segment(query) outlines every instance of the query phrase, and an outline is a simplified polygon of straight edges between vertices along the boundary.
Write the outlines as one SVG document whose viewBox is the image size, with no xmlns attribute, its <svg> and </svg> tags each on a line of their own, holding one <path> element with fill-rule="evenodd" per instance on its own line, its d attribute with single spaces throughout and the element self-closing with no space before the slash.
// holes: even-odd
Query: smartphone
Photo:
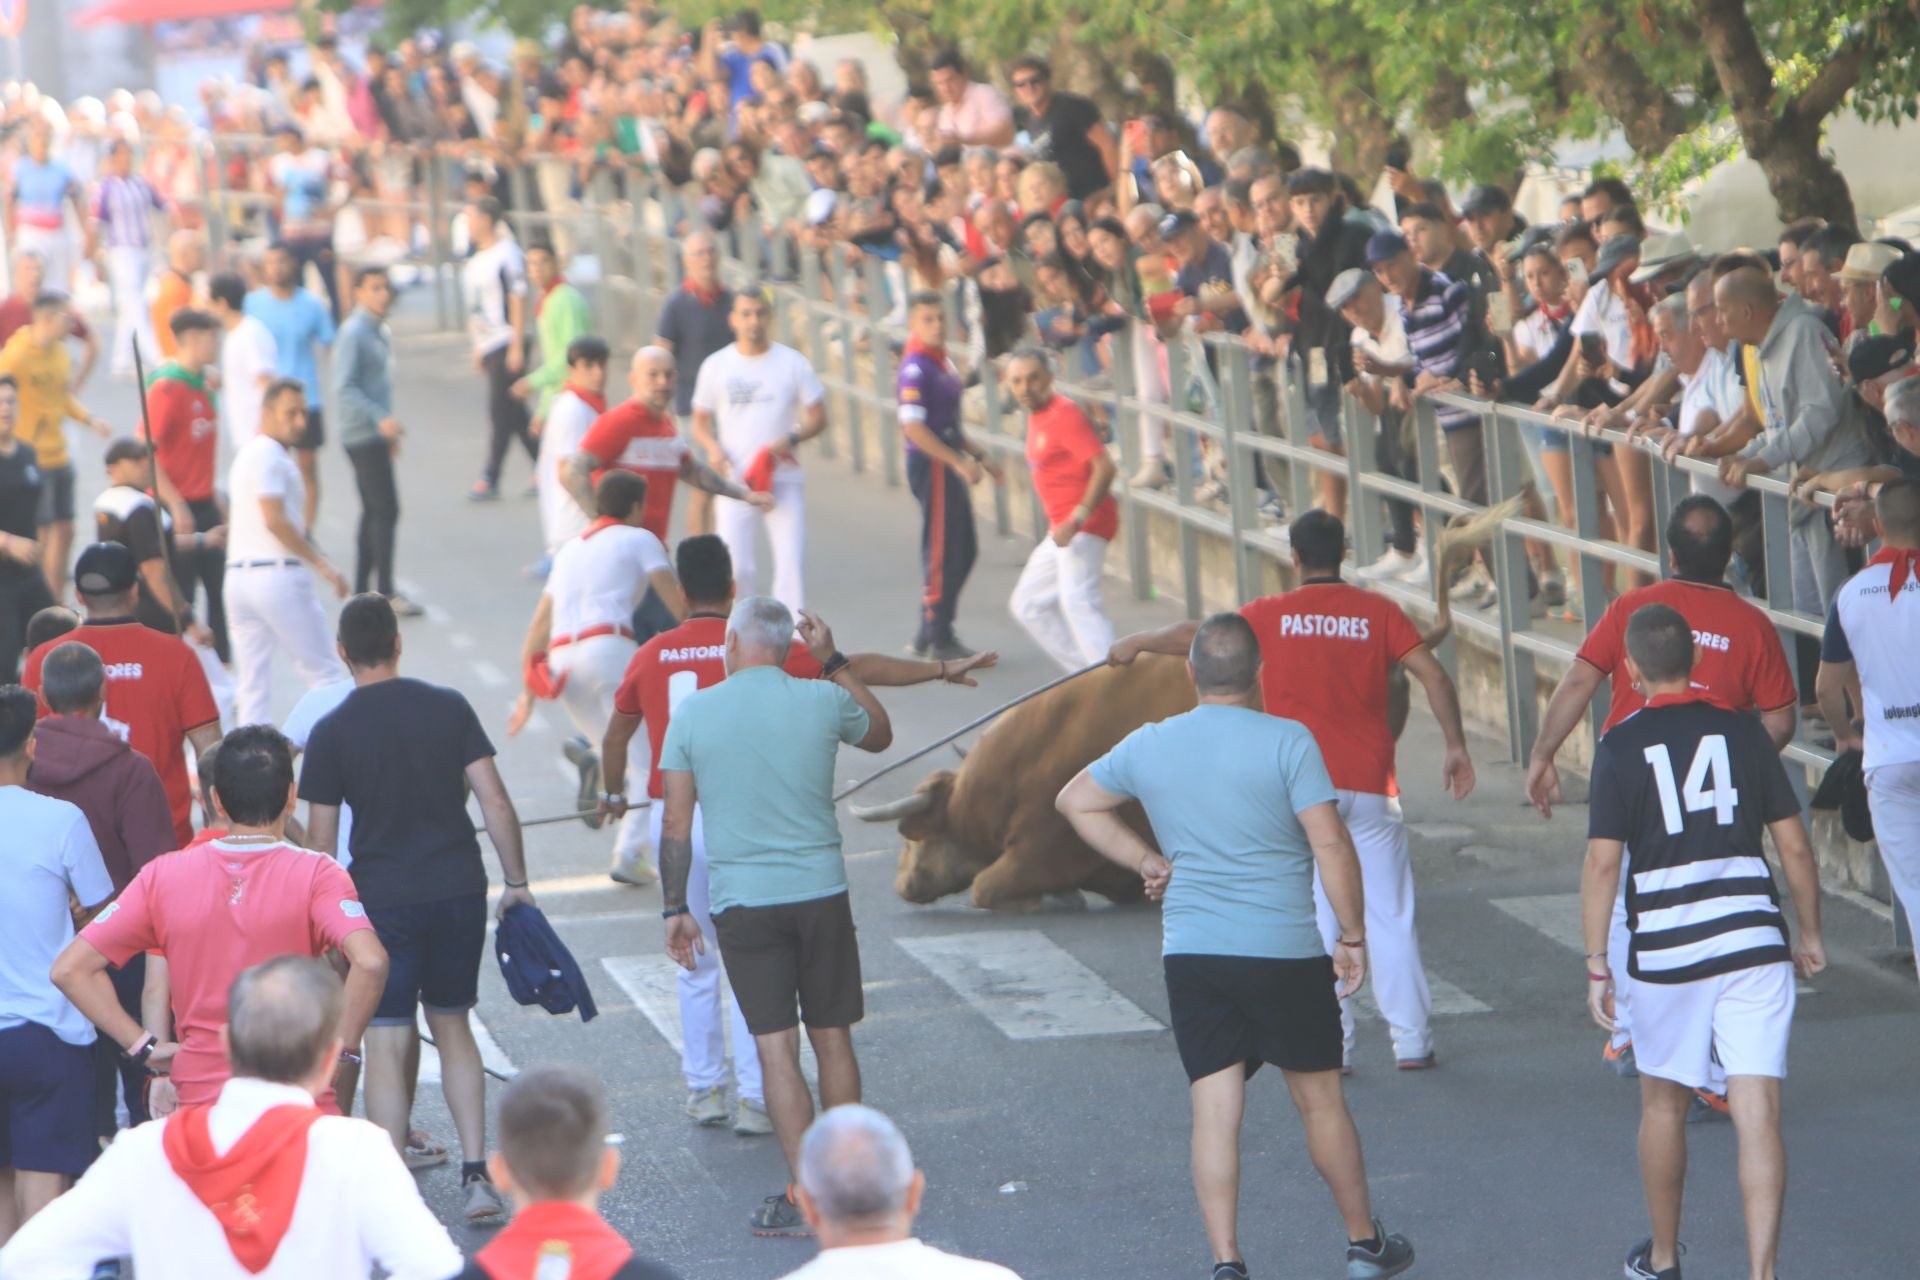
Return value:
<svg viewBox="0 0 1920 1280">
<path fill-rule="evenodd" d="M 1587 333 L 1579 336 L 1580 349 L 1583 360 L 1590 366 L 1598 366 L 1607 360 L 1604 336 L 1597 333 Z"/>
<path fill-rule="evenodd" d="M 1408 169 L 1411 161 L 1411 150 L 1409 144 L 1402 141 L 1390 145 L 1385 155 L 1384 164 L 1386 168 L 1404 171 Z"/>
<path fill-rule="evenodd" d="M 1586 284 L 1588 277 L 1588 273 L 1584 258 L 1574 257 L 1567 260 L 1563 264 L 1567 272 L 1571 284 L 1577 286 Z"/>
<path fill-rule="evenodd" d="M 1492 294 L 1488 301 L 1488 327 L 1496 333 L 1505 333 L 1511 331 L 1514 325 L 1514 311 L 1512 298 L 1505 292 Z"/>
</svg>

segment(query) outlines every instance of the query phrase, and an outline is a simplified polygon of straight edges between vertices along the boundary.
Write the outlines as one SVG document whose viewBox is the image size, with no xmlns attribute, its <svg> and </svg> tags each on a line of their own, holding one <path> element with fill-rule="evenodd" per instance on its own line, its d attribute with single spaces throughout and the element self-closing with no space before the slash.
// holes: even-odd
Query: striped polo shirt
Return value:
<svg viewBox="0 0 1920 1280">
<path fill-rule="evenodd" d="M 1403 323 L 1417 373 L 1431 373 L 1444 378 L 1465 377 L 1464 357 L 1473 338 L 1470 327 L 1472 295 L 1469 286 L 1422 267 L 1415 298 L 1407 304 Z M 1468 411 L 1437 406 L 1436 419 L 1443 430 L 1453 430 L 1475 423 L 1478 419 Z"/>
<path fill-rule="evenodd" d="M 153 187 L 142 177 L 109 175 L 101 179 L 93 202 L 93 216 L 100 225 L 105 245 L 112 248 L 149 248 L 153 242 L 152 214 L 166 207 Z"/>
</svg>

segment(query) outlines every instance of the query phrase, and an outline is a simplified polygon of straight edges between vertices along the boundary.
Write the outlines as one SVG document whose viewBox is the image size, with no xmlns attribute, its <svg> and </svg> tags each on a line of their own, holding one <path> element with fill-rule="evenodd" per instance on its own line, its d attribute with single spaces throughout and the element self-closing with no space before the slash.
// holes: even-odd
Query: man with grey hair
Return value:
<svg viewBox="0 0 1920 1280">
<path fill-rule="evenodd" d="M 905 1137 L 889 1117 L 865 1105 L 849 1104 L 828 1109 L 808 1129 L 801 1147 L 797 1192 L 799 1205 L 821 1244 L 821 1253 L 784 1280 L 1018 1280 L 1015 1273 L 1002 1266 L 956 1255 L 931 1247 L 910 1234 L 925 1191 L 925 1177 L 914 1165 Z"/>
<path fill-rule="evenodd" d="M 814 1114 L 813 1100 L 799 1066 L 799 1023 L 804 1022 L 818 1061 L 821 1102 L 828 1107 L 859 1101 L 861 1084 L 850 1028 L 864 1016 L 859 957 L 832 790 L 839 744 L 879 753 L 893 741 L 888 714 L 836 647 L 828 625 L 812 613 L 800 613 L 799 635 L 822 668 L 819 680 L 794 679 L 784 671 L 795 626 L 786 606 L 766 596 L 741 599 L 730 613 L 725 640 L 726 680 L 688 695 L 673 712 L 658 762 L 665 797 L 658 851 L 668 954 L 693 971 L 707 944 L 688 904 L 694 806 L 699 803 L 707 856 L 713 928 L 734 995 L 760 1057 L 767 1109 L 790 1169 L 797 1169 L 802 1137 Z M 809 1229 L 787 1189 L 755 1211 L 749 1225 L 760 1235 L 806 1235 Z"/>
<path fill-rule="evenodd" d="M 672 402 L 673 412 L 684 422 L 689 422 L 693 411 L 693 395 L 700 368 L 707 358 L 735 340 L 730 320 L 733 298 L 720 278 L 718 243 L 711 232 L 703 229 L 692 232 L 681 243 L 684 283 L 664 301 L 652 344 L 671 352 L 676 360 Z M 686 518 L 688 535 L 713 532 L 713 502 L 709 492 L 695 488 L 690 494 Z"/>
<path fill-rule="evenodd" d="M 130 1257 L 141 1280 L 241 1280 L 258 1275 L 365 1276 L 375 1268 L 395 1280 L 442 1280 L 462 1267 L 460 1252 L 423 1201 L 413 1179 L 381 1128 L 366 1121 L 324 1112 L 315 1102 L 328 1091 L 342 1056 L 343 989 L 330 967 L 319 959 L 284 955 L 240 972 L 227 989 L 222 1041 L 234 1070 L 213 1101 L 184 1107 L 170 1118 L 123 1132 L 71 1190 L 30 1221 L 0 1253 L 0 1275 L 10 1280 L 86 1280 L 102 1258 Z"/>
<path fill-rule="evenodd" d="M 1237 1237 L 1241 1128 L 1247 1080 L 1264 1062 L 1279 1066 L 1302 1121 L 1313 1165 L 1328 1184 L 1345 1225 L 1348 1280 L 1383 1280 L 1413 1266 L 1413 1248 L 1403 1236 L 1387 1234 L 1373 1213 L 1359 1136 L 1343 1097 L 1340 999 L 1356 993 L 1367 972 L 1361 865 L 1320 750 L 1306 725 L 1261 710 L 1261 643 L 1252 623 L 1237 613 L 1210 616 L 1192 632 L 1187 662 L 1199 702 L 1194 710 L 1138 729 L 1072 779 L 1056 804 L 1089 846 L 1142 877 L 1148 898 L 1163 902 L 1163 961 L 1172 1028 L 1191 1087 L 1193 1179 L 1212 1253 L 1214 1280 L 1246 1280 L 1248 1273 Z M 1315 869 L 1339 930 L 1330 958 L 1316 921 Z M 1158 849 L 1127 824 L 1120 811 L 1135 800 L 1145 809 Z"/>
</svg>

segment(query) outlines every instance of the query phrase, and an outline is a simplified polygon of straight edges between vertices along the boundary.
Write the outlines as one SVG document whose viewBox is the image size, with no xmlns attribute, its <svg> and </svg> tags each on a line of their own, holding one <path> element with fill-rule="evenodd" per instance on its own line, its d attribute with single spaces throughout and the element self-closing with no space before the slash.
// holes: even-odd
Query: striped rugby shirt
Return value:
<svg viewBox="0 0 1920 1280">
<path fill-rule="evenodd" d="M 1658 696 L 1606 734 L 1596 751 L 1592 774 L 1589 837 L 1626 843 L 1628 864 L 1626 903 L 1630 935 L 1628 974 L 1645 983 L 1678 984 L 1792 959 L 1778 894 L 1762 844 L 1764 827 L 1799 813 L 1799 803 L 1770 739 L 1754 716 L 1717 707 L 1690 693 Z"/>
<path fill-rule="evenodd" d="M 1453 281 L 1446 276 L 1422 267 L 1415 298 L 1406 307 L 1403 324 L 1417 373 L 1431 373 L 1442 378 L 1465 378 L 1465 359 L 1479 342 L 1478 327 L 1472 320 L 1472 292 L 1466 284 Z M 1436 407 L 1436 421 L 1443 430 L 1452 430 L 1478 422 L 1469 411 L 1445 407 Z"/>
</svg>

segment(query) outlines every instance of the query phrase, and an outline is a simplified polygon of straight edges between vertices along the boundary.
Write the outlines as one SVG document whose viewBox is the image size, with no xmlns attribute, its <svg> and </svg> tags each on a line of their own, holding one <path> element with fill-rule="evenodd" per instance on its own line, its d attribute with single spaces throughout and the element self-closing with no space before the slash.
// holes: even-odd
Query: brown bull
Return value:
<svg viewBox="0 0 1920 1280">
<path fill-rule="evenodd" d="M 906 901 L 925 904 L 970 888 L 973 905 L 989 908 L 1027 903 L 1053 893 L 1087 888 L 1120 903 L 1142 899 L 1140 877 L 1100 856 L 1081 841 L 1055 807 L 1055 797 L 1068 781 L 1136 728 L 1192 709 L 1196 699 L 1183 659 L 1144 654 L 1129 667 L 1108 667 L 1080 676 L 1014 707 L 992 723 L 956 770 L 938 770 L 902 799 L 871 807 L 851 806 L 853 814 L 868 822 L 897 821 L 904 843 L 895 888 Z M 1452 626 L 1447 587 L 1496 526 L 1519 508 L 1515 499 L 1441 533 L 1436 550 L 1436 620 L 1425 641 L 1437 645 Z M 1397 666 L 1390 677 L 1388 719 L 1396 740 L 1405 726 L 1409 708 L 1408 679 Z M 1121 815 L 1151 843 L 1154 839 L 1138 805 L 1129 805 Z"/>
</svg>

